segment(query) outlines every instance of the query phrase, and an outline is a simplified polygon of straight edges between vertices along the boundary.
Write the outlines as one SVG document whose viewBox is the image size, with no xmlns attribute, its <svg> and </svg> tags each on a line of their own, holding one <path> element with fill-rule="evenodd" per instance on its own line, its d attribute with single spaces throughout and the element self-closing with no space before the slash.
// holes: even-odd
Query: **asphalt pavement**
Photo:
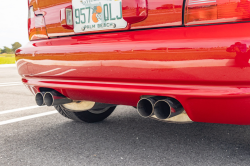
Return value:
<svg viewBox="0 0 250 166">
<path fill-rule="evenodd" d="M 75 122 L 64 117 L 57 113 L 53 107 L 36 107 L 33 94 L 21 83 L 21 78 L 18 74 L 16 68 L 11 66 L 0 67 L 0 166 L 12 165 L 15 166 L 65 166 L 83 165 L 90 166 L 94 165 L 107 166 L 119 165 L 134 166 L 138 165 L 145 166 L 170 165 L 191 166 L 195 165 L 199 166 L 224 165 L 250 165 L 250 126 L 199 123 L 183 124 L 171 124 L 149 119 L 141 118 L 133 107 L 127 106 L 118 106 L 111 116 L 101 122 L 92 124 Z"/>
</svg>

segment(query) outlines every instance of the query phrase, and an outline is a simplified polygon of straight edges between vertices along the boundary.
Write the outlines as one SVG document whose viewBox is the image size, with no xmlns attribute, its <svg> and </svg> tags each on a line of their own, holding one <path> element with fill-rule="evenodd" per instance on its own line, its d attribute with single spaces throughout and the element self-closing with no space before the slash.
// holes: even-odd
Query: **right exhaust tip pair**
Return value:
<svg viewBox="0 0 250 166">
<path fill-rule="evenodd" d="M 144 98 L 140 99 L 137 105 L 137 110 L 140 116 L 146 118 L 150 117 L 154 115 L 159 119 L 164 120 L 175 116 L 181 114 L 184 110 L 184 109 L 180 103 L 176 99 L 163 97 L 151 97 L 147 98 Z"/>
</svg>

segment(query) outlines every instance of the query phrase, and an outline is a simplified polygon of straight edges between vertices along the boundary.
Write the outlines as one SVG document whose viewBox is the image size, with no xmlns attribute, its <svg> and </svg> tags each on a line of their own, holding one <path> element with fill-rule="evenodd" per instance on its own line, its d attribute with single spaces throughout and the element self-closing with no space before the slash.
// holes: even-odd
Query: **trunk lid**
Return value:
<svg viewBox="0 0 250 166">
<path fill-rule="evenodd" d="M 35 14 L 43 14 L 45 21 L 47 33 L 48 37 L 56 37 L 89 33 L 96 33 L 112 31 L 123 31 L 131 29 L 138 29 L 168 26 L 178 26 L 182 25 L 182 14 L 183 0 L 110 0 L 37 0 L 31 0 L 28 7 L 33 7 Z M 72 15 L 73 29 L 69 27 L 64 26 L 63 20 L 65 9 L 72 7 Z"/>
</svg>

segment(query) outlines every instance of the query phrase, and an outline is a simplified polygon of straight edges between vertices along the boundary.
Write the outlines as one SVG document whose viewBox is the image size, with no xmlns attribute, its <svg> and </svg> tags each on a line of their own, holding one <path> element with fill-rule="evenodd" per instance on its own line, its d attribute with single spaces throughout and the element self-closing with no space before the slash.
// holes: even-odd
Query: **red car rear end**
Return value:
<svg viewBox="0 0 250 166">
<path fill-rule="evenodd" d="M 28 24 L 30 43 L 16 51 L 16 58 L 18 70 L 23 82 L 31 91 L 36 96 L 36 100 L 39 105 L 55 106 L 60 113 L 69 118 L 80 121 L 93 122 L 102 120 L 111 114 L 116 105 L 126 105 L 137 106 L 138 112 L 144 117 L 150 117 L 167 121 L 187 121 L 236 124 L 250 124 L 250 67 L 249 63 L 250 55 L 250 21 L 250 1 L 246 0 L 188 0 L 170 0 L 79 0 L 29 0 L 29 17 Z"/>
</svg>

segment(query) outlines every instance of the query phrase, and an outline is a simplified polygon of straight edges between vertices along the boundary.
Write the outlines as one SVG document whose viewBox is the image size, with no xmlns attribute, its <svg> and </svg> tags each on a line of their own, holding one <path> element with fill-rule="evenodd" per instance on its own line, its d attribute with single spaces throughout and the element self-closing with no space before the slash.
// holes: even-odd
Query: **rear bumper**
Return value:
<svg viewBox="0 0 250 166">
<path fill-rule="evenodd" d="M 242 23 L 238 24 L 228 24 L 208 26 L 186 27 L 112 33 L 79 36 L 30 42 L 28 45 L 18 50 L 16 53 L 17 64 L 19 73 L 23 78 L 23 82 L 35 93 L 41 88 L 51 88 L 57 90 L 66 96 L 74 100 L 90 100 L 105 103 L 130 105 L 135 106 L 140 97 L 146 95 L 168 96 L 175 98 L 180 101 L 189 116 L 193 121 L 200 122 L 237 124 L 250 124 L 250 68 L 249 63 L 250 53 L 249 49 L 250 43 L 250 34 L 249 29 L 250 23 Z"/>
<path fill-rule="evenodd" d="M 128 105 L 136 106 L 141 96 L 148 95 L 163 96 L 167 96 L 175 98 L 181 102 L 190 119 L 196 122 L 221 123 L 232 124 L 250 124 L 249 116 L 250 118 L 250 87 L 216 86 L 183 85 L 159 84 L 152 84 L 120 82 L 105 82 L 91 81 L 59 80 L 35 78 L 24 78 L 23 81 L 30 89 L 34 93 L 39 92 L 39 88 L 43 87 L 55 89 L 73 100 L 87 100 L 105 103 Z"/>
</svg>

